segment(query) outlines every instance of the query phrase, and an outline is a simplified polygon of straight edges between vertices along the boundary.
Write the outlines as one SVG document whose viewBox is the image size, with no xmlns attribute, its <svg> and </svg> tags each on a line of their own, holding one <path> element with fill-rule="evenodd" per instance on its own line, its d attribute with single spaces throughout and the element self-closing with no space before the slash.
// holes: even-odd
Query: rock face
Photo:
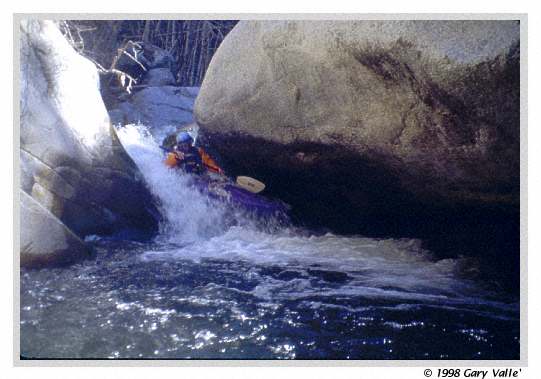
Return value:
<svg viewBox="0 0 541 379">
<path fill-rule="evenodd" d="M 352 227 L 345 231 L 360 232 L 381 228 L 400 232 L 422 228 L 438 228 L 450 217 L 468 217 L 475 223 L 477 212 L 505 210 L 514 221 L 518 221 L 519 183 L 519 22 L 510 21 L 241 21 L 226 38 L 213 58 L 195 104 L 196 120 L 232 171 L 258 177 L 313 224 L 331 226 L 339 230 L 346 224 Z"/>
<path fill-rule="evenodd" d="M 167 85 L 153 85 L 135 92 L 124 101 L 117 105 L 109 111 L 111 116 L 111 122 L 122 125 L 126 124 L 141 123 L 151 128 L 159 128 L 169 126 L 178 126 L 193 122 L 193 115 L 192 110 L 198 88 L 184 87 L 179 87 Z"/>
<path fill-rule="evenodd" d="M 22 225 L 20 238 L 21 254 L 20 264 L 25 267 L 38 267 L 52 265 L 68 264 L 91 256 L 91 252 L 82 240 L 78 237 L 63 223 L 24 191 L 20 191 L 20 209 L 21 225 Z"/>
<path fill-rule="evenodd" d="M 151 234 L 157 229 L 158 213 L 137 169 L 118 141 L 99 92 L 97 71 L 93 64 L 75 52 L 62 35 L 53 22 L 26 20 L 21 22 L 21 92 L 20 145 L 21 189 L 24 193 L 21 197 L 22 218 L 21 231 L 25 244 L 31 244 L 30 251 L 21 243 L 21 262 L 47 262 L 61 259 L 68 261 L 87 254 L 80 238 L 90 234 L 109 234 L 128 230 Z M 49 223 L 53 229 L 49 238 L 42 238 Z M 64 236 L 55 243 L 56 236 Z"/>
</svg>

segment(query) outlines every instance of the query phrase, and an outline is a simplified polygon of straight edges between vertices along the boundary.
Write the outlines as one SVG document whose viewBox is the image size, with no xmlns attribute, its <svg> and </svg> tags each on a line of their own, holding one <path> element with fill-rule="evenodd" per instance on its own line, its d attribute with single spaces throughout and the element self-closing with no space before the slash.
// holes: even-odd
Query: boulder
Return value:
<svg viewBox="0 0 541 379">
<path fill-rule="evenodd" d="M 142 84 L 148 86 L 170 86 L 175 85 L 175 80 L 173 74 L 169 68 L 156 68 L 148 71 L 145 76 L 143 80 Z"/>
<path fill-rule="evenodd" d="M 451 216 L 458 220 L 468 218 L 475 224 L 479 209 L 490 213 L 504 209 L 515 223 L 518 219 L 520 134 L 519 83 L 519 21 L 458 21 L 242 21 L 228 34 L 211 61 L 195 104 L 195 117 L 207 139 L 219 152 L 232 173 L 249 175 L 262 179 L 272 193 L 291 203 L 304 220 L 343 231 L 364 232 L 380 228 L 400 233 L 410 230 L 441 228 Z"/>
<path fill-rule="evenodd" d="M 141 123 L 147 126 L 151 129 L 160 128 L 168 126 L 178 126 L 191 123 L 193 120 L 193 106 L 198 92 L 198 88 L 192 87 L 179 87 L 166 85 L 148 87 L 133 93 L 126 101 L 119 104 L 114 108 L 109 111 L 111 115 L 112 121 L 115 125 L 120 124 L 120 125 L 137 123 Z"/>
<path fill-rule="evenodd" d="M 52 21 L 23 20 L 20 25 L 21 37 L 20 163 L 21 171 L 21 189 L 80 239 L 89 234 L 110 234 L 127 230 L 137 231 L 149 236 L 157 230 L 158 214 L 140 173 L 121 145 L 110 123 L 108 115 L 100 95 L 97 70 L 91 62 L 76 53 Z M 51 217 L 32 211 L 27 217 L 40 214 L 31 224 L 35 227 Z M 48 254 L 44 248 L 38 250 L 42 254 Z M 70 245 L 75 240 L 69 236 Z"/>
<path fill-rule="evenodd" d="M 20 260 L 20 264 L 25 267 L 37 267 L 68 264 L 91 256 L 91 251 L 80 238 L 73 233 L 70 229 L 53 214 L 35 200 L 24 191 L 20 191 L 20 220 L 21 224 L 20 235 L 20 245 L 21 249 Z"/>
</svg>

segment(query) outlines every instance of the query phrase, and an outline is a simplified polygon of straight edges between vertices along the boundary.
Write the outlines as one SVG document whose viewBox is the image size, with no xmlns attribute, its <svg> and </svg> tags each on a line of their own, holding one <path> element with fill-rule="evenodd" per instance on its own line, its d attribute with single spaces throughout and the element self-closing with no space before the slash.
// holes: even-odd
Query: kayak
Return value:
<svg viewBox="0 0 541 379">
<path fill-rule="evenodd" d="M 281 222 L 286 223 L 290 221 L 289 214 L 290 206 L 284 202 L 280 200 L 271 199 L 261 195 L 253 193 L 246 189 L 241 187 L 226 177 L 210 174 L 194 177 L 194 185 L 200 192 L 205 194 L 210 198 L 259 218 L 272 219 Z"/>
<path fill-rule="evenodd" d="M 273 219 L 283 223 L 289 223 L 290 219 L 289 214 L 290 206 L 282 201 L 268 198 L 259 194 L 265 188 L 264 184 L 252 178 L 242 176 L 238 177 L 236 182 L 225 175 L 223 171 L 214 160 L 202 148 L 198 148 L 206 172 L 200 175 L 192 175 L 195 188 L 212 199 L 229 206 L 237 210 L 241 210 L 260 219 Z M 178 129 L 175 133 L 186 132 L 191 136 L 194 144 L 198 136 L 199 126 L 194 123 Z M 162 146 L 162 148 L 166 154 L 165 164 L 172 168 L 177 166 L 177 162 L 168 149 Z"/>
</svg>

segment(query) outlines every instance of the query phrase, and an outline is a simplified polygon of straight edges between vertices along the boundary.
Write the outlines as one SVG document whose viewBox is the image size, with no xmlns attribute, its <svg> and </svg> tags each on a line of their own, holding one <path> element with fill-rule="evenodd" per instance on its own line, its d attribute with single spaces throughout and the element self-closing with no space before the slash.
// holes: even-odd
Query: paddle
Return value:
<svg viewBox="0 0 541 379">
<path fill-rule="evenodd" d="M 265 188 L 265 184 L 253 178 L 245 176 L 238 176 L 236 180 L 236 184 L 240 187 L 249 191 L 253 193 L 258 193 L 264 190 Z"/>
</svg>

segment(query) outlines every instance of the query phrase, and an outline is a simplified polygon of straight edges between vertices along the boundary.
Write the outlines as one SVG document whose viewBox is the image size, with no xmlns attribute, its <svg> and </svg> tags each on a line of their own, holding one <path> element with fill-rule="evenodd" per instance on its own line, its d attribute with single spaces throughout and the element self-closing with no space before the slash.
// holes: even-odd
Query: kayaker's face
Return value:
<svg viewBox="0 0 541 379">
<path fill-rule="evenodd" d="M 181 150 L 181 151 L 189 149 L 191 146 L 192 145 L 188 142 L 182 142 L 184 143 L 179 143 L 177 146 L 177 150 Z"/>
</svg>

